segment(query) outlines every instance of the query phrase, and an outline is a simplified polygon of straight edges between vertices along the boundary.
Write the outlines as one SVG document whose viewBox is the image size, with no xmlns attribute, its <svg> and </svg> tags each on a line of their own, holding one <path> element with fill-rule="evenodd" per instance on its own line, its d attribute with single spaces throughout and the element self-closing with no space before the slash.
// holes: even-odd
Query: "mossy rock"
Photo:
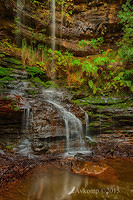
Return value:
<svg viewBox="0 0 133 200">
<path fill-rule="evenodd" d="M 28 94 L 33 96 L 38 93 L 34 90 L 30 89 L 27 91 Z"/>
<path fill-rule="evenodd" d="M 112 105 L 125 102 L 125 98 L 121 98 L 107 97 L 109 98 L 105 97 L 102 97 L 98 96 L 98 97 L 84 98 L 84 100 L 87 104 L 102 105 Z"/>
<path fill-rule="evenodd" d="M 13 64 L 18 65 L 20 65 L 18 66 L 23 65 L 21 61 L 14 58 L 11 58 L 10 57 L 2 59 L 7 62 Z"/>
<path fill-rule="evenodd" d="M 0 77 L 4 77 L 9 75 L 10 73 L 9 69 L 10 70 L 11 69 L 7 68 L 3 68 L 1 65 L 0 68 Z"/>
</svg>

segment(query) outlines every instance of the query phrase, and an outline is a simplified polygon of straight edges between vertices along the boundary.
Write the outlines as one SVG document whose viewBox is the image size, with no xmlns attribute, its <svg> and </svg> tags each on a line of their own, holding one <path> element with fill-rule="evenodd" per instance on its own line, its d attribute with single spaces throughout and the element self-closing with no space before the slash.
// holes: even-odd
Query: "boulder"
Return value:
<svg viewBox="0 0 133 200">
<path fill-rule="evenodd" d="M 113 183 L 117 183 L 118 181 L 118 176 L 115 170 L 111 167 L 103 162 L 98 161 L 96 162 L 87 161 L 83 160 L 74 160 L 72 161 L 71 172 L 74 173 L 81 175 L 93 176 L 105 181 Z"/>
</svg>

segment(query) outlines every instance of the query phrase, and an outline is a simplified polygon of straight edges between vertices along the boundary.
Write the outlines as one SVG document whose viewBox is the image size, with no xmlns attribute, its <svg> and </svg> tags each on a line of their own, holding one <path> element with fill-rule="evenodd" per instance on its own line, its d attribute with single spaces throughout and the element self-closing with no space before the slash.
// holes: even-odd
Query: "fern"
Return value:
<svg viewBox="0 0 133 200">
<path fill-rule="evenodd" d="M 98 67 L 92 63 L 85 60 L 82 65 L 82 70 L 89 74 L 92 74 L 92 76 L 97 76 L 98 74 L 97 75 Z"/>
<path fill-rule="evenodd" d="M 75 65 L 80 66 L 81 64 L 81 62 L 77 59 L 76 59 L 72 62 L 72 66 Z"/>
<path fill-rule="evenodd" d="M 91 80 L 89 80 L 88 83 L 91 89 L 93 88 L 93 81 Z"/>
</svg>

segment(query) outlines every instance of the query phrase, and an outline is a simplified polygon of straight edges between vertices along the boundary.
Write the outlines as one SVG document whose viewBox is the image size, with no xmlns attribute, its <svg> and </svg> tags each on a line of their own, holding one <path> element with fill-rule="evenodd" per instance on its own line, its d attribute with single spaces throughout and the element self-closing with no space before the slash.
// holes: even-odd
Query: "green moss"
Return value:
<svg viewBox="0 0 133 200">
<path fill-rule="evenodd" d="M 33 78 L 31 79 L 36 83 L 42 83 L 41 79 L 38 77 Z"/>
<path fill-rule="evenodd" d="M 30 86 L 33 88 L 36 88 L 35 84 L 32 82 L 30 82 Z"/>
<path fill-rule="evenodd" d="M 35 85 L 37 85 L 37 87 L 43 87 L 44 86 L 45 87 L 45 83 L 43 81 L 41 81 L 41 79 L 39 77 L 35 77 L 35 78 L 33 77 L 31 79 L 32 82 L 33 82 L 33 85 L 32 85 L 33 87 L 35 86 L 36 87 Z M 35 85 L 34 84 L 35 83 Z M 34 86 L 33 85 L 34 85 Z"/>
<path fill-rule="evenodd" d="M 8 97 L 7 96 L 3 96 L 3 100 L 8 100 Z"/>
<path fill-rule="evenodd" d="M 25 68 L 25 66 L 21 65 L 17 65 L 13 64 L 9 67 L 16 69 L 19 69 L 22 70 L 20 69 L 24 70 Z"/>
<path fill-rule="evenodd" d="M 123 102 L 117 104 L 111 105 L 108 107 L 113 108 L 121 108 L 125 109 L 129 107 L 133 107 L 133 100 L 132 99 L 129 99 L 125 100 L 126 102 L 121 103 Z"/>
<path fill-rule="evenodd" d="M 19 60 L 12 58 L 4 58 L 5 61 L 18 65 L 22 65 L 22 62 Z"/>
<path fill-rule="evenodd" d="M 87 97 L 83 99 L 85 103 L 89 104 L 93 104 L 96 105 L 94 104 L 101 105 L 108 105 L 117 104 L 122 102 L 126 100 L 123 98 L 124 99 L 120 98 L 122 99 L 118 98 L 119 99 L 111 97 L 106 98 L 98 96 L 95 97 L 87 98 L 89 97 Z"/>
<path fill-rule="evenodd" d="M 28 94 L 34 96 L 36 93 L 34 90 L 28 90 Z"/>
<path fill-rule="evenodd" d="M 104 132 L 108 134 L 112 133 L 112 130 L 105 130 Z"/>
<path fill-rule="evenodd" d="M 79 106 L 83 104 L 82 100 L 76 99 L 78 100 L 72 100 L 74 104 L 75 103 L 76 105 L 80 105 Z"/>
<path fill-rule="evenodd" d="M 0 78 L 1 76 L 0 81 L 0 87 L 4 88 L 3 87 L 5 86 L 5 82 L 13 81 L 16 80 L 16 77 L 10 77 L 11 73 L 12 75 L 12 70 L 9 68 L 4 68 L 0 66 Z"/>
<path fill-rule="evenodd" d="M 23 69 L 24 67 L 21 61 L 13 58 L 11 58 L 7 57 L 9 58 L 4 58 L 3 61 L 5 64 L 5 65 L 11 67 L 7 69 L 10 69 L 10 72 L 13 68 L 18 69 Z"/>
<path fill-rule="evenodd" d="M 4 76 L 6 77 L 1 78 L 0 81 L 4 82 L 5 81 L 13 81 L 17 79 L 14 77 L 12 78 L 8 76 Z"/>
<path fill-rule="evenodd" d="M 11 145 L 7 145 L 6 148 L 7 149 L 9 150 L 13 148 L 13 147 L 12 143 Z"/>
<path fill-rule="evenodd" d="M 0 66 L 0 77 L 3 77 L 9 75 L 9 69 L 8 68 L 4 68 Z"/>
<path fill-rule="evenodd" d="M 34 80 L 32 77 L 32 80 L 36 83 L 38 83 L 47 88 L 51 87 L 55 88 L 59 88 L 59 86 L 55 83 L 53 81 L 49 81 L 45 82 L 41 81 L 39 77 L 35 77 Z"/>
<path fill-rule="evenodd" d="M 0 82 L 0 89 L 1 87 L 0 91 L 3 92 L 3 90 L 2 90 L 4 87 L 4 83 Z"/>
<path fill-rule="evenodd" d="M 90 109 L 91 107 L 94 111 L 94 109 L 100 112 L 102 112 L 105 108 L 106 110 L 109 109 L 117 108 L 122 109 L 126 109 L 130 107 L 133 107 L 133 98 L 129 97 L 125 98 L 123 97 L 119 98 L 109 97 L 107 98 L 98 96 L 95 97 L 87 97 L 79 99 L 73 100 L 72 101 L 76 104 L 80 106 L 81 106 L 81 105 L 86 107 L 87 105 Z M 88 112 L 89 115 L 94 117 L 94 113 L 89 113 L 91 111 L 88 111 Z"/>
<path fill-rule="evenodd" d="M 14 107 L 14 111 L 18 111 L 19 109 L 20 108 Z"/>
<path fill-rule="evenodd" d="M 59 88 L 59 86 L 53 81 L 48 81 L 46 82 L 45 83 L 45 87 L 50 87 Z"/>
<path fill-rule="evenodd" d="M 13 106 L 12 105 L 8 105 L 8 108 L 13 109 Z"/>
<path fill-rule="evenodd" d="M 32 67 L 26 66 L 26 69 L 31 76 L 33 77 L 37 75 L 39 76 L 40 75 L 45 75 L 45 72 L 40 69 L 41 68 L 36 67 Z"/>
</svg>

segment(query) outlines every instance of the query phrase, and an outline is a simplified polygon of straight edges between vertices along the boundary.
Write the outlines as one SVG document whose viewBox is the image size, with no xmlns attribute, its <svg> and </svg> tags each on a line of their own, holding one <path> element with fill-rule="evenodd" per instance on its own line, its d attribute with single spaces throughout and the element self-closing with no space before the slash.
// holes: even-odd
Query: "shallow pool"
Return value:
<svg viewBox="0 0 133 200">
<path fill-rule="evenodd" d="M 84 176 L 73 174 L 69 170 L 57 167 L 52 164 L 37 167 L 29 176 L 23 178 L 19 181 L 8 188 L 0 192 L 0 200 L 98 200 L 129 200 L 133 199 L 133 162 L 125 160 L 106 160 L 105 162 L 115 170 L 116 172 L 114 176 L 110 177 L 110 180 L 105 178 L 106 179 L 101 179 L 94 177 L 88 176 Z"/>
</svg>

